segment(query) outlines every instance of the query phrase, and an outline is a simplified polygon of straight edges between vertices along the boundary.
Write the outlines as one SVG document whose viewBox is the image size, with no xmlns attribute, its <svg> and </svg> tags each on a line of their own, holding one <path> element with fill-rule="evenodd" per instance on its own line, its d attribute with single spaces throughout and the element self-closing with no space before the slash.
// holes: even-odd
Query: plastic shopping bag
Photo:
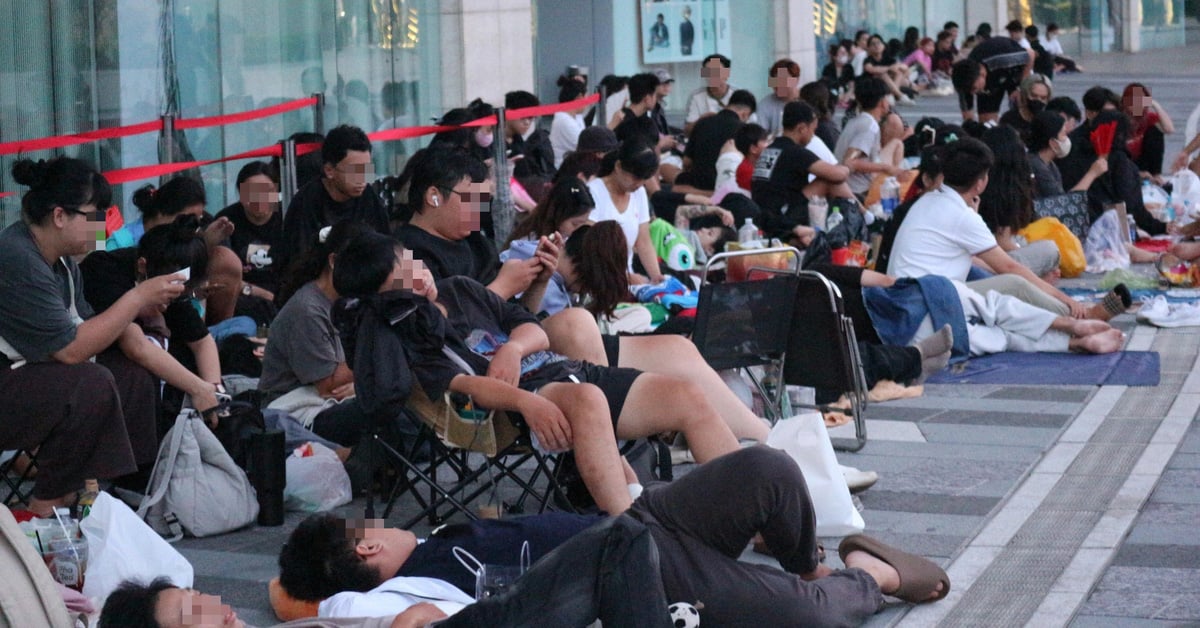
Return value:
<svg viewBox="0 0 1200 628">
<path fill-rule="evenodd" d="M 1070 278 L 1079 276 L 1086 269 L 1086 259 L 1082 243 L 1064 224 L 1052 216 L 1035 220 L 1019 232 L 1029 241 L 1050 240 L 1056 244 L 1060 254 L 1060 271 L 1063 277 Z"/>
<path fill-rule="evenodd" d="M 306 512 L 323 512 L 350 502 L 352 498 L 351 484 L 350 479 L 341 461 L 331 449 L 317 443 L 308 443 L 295 450 L 286 460 L 286 486 L 284 492 L 284 505 L 287 510 Z"/>
<path fill-rule="evenodd" d="M 834 453 L 828 432 L 821 414 L 815 411 L 800 414 L 779 421 L 771 428 L 766 445 L 785 451 L 797 462 L 803 473 L 816 515 L 816 532 L 818 536 L 843 536 L 864 531 L 865 523 L 852 501 L 848 487 Z"/>
<path fill-rule="evenodd" d="M 89 557 L 82 593 L 89 598 L 102 601 L 124 580 L 133 579 L 147 583 L 158 577 L 168 577 L 175 586 L 187 589 L 193 585 L 194 571 L 188 560 L 151 528 L 132 510 L 124 503 L 105 492 L 100 492 L 92 506 L 89 515 L 80 522 L 80 531 L 88 541 Z"/>
<path fill-rule="evenodd" d="M 1114 209 L 1109 209 L 1094 221 L 1088 233 L 1085 245 L 1086 269 L 1088 273 L 1103 273 L 1120 268 L 1129 268 L 1131 262 L 1125 243 L 1129 236 L 1122 234 L 1127 229 Z"/>
</svg>

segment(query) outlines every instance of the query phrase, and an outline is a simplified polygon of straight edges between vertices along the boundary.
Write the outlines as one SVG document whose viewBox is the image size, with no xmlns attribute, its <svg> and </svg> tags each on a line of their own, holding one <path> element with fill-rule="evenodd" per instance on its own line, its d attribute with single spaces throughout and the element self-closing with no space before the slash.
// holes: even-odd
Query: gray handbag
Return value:
<svg viewBox="0 0 1200 628">
<path fill-rule="evenodd" d="M 161 445 L 144 498 L 137 512 L 152 528 L 172 542 L 182 538 L 184 532 L 196 537 L 216 535 L 243 527 L 256 520 L 259 509 L 256 494 L 245 473 L 233 460 L 196 410 L 185 407 Z"/>
</svg>

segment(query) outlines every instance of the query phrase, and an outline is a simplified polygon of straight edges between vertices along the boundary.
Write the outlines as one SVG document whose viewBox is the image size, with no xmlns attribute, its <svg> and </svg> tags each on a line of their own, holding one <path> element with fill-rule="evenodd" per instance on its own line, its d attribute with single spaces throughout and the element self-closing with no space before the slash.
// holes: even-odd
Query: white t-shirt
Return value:
<svg viewBox="0 0 1200 628">
<path fill-rule="evenodd" d="M 822 139 L 814 135 L 805 148 L 822 160 L 833 165 L 838 165 L 838 161 L 834 154 L 824 142 Z M 817 178 L 816 175 L 809 173 L 809 181 L 812 182 Z"/>
<path fill-rule="evenodd" d="M 1051 39 L 1047 37 L 1043 43 L 1043 48 L 1050 54 L 1063 57 L 1064 53 L 1061 43 L 1057 37 Z"/>
<path fill-rule="evenodd" d="M 609 220 L 616 221 L 620 226 L 626 238 L 628 246 L 627 258 L 628 270 L 632 271 L 633 248 L 637 238 L 640 225 L 650 223 L 649 199 L 644 187 L 638 189 L 630 195 L 628 205 L 623 213 L 614 204 L 603 179 L 596 178 L 587 184 L 597 206 L 590 213 L 589 218 L 594 222 Z"/>
<path fill-rule="evenodd" d="M 473 598 L 449 583 L 438 579 L 422 577 L 396 577 L 386 581 L 374 589 L 364 593 L 354 592 L 339 593 L 321 602 L 318 608 L 318 617 L 380 617 L 396 615 L 419 603 L 426 602 L 433 604 L 445 614 L 452 615 L 475 602 Z"/>
<path fill-rule="evenodd" d="M 579 136 L 585 128 L 584 115 L 573 115 L 568 112 L 556 112 L 551 123 L 550 136 L 551 145 L 554 152 L 555 168 L 560 167 L 566 154 L 575 150 L 577 146 Z"/>
<path fill-rule="evenodd" d="M 896 234 L 887 273 L 899 278 L 938 275 L 959 281 L 965 281 L 972 264 L 972 257 L 997 246 L 997 241 L 980 216 L 953 189 L 944 186 L 923 195 L 912 206 Z"/>
<path fill-rule="evenodd" d="M 690 93 L 686 106 L 685 122 L 692 123 L 696 121 L 706 114 L 715 114 L 727 106 L 732 95 L 738 88 L 732 84 L 728 84 L 728 89 L 722 98 L 718 99 L 712 96 L 708 91 L 707 87 L 703 86 Z"/>
<path fill-rule="evenodd" d="M 856 149 L 872 162 L 877 162 L 880 150 L 880 128 L 878 122 L 869 113 L 861 112 L 847 123 L 839 138 L 834 151 L 837 158 L 841 163 L 845 163 L 847 153 L 851 148 Z M 856 194 L 864 194 L 869 190 L 873 174 L 852 171 L 847 182 L 852 191 Z"/>
</svg>

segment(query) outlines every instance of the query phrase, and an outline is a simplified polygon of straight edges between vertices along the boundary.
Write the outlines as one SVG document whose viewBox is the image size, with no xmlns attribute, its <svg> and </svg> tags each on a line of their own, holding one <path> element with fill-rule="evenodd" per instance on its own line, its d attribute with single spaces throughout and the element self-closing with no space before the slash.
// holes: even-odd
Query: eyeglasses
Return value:
<svg viewBox="0 0 1200 628">
<path fill-rule="evenodd" d="M 487 192 L 459 191 L 451 188 L 446 190 L 446 192 L 456 194 L 461 200 L 469 203 L 486 204 L 490 203 L 492 199 L 492 194 Z"/>
<path fill-rule="evenodd" d="M 82 211 L 76 206 L 63 206 L 64 210 L 72 214 L 84 216 L 88 221 L 105 221 L 106 217 L 106 212 L 102 210 L 96 210 L 88 212 Z"/>
</svg>

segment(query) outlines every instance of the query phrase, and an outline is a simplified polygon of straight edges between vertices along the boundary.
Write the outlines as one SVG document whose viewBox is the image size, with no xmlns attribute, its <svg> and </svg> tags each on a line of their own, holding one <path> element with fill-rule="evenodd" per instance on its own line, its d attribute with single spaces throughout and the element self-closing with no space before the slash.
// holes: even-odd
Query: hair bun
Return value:
<svg viewBox="0 0 1200 628">
<path fill-rule="evenodd" d="M 44 159 L 35 161 L 28 159 L 17 160 L 13 165 L 11 172 L 14 180 L 19 184 L 32 188 L 37 188 L 44 184 L 48 168 L 46 161 Z"/>
</svg>

